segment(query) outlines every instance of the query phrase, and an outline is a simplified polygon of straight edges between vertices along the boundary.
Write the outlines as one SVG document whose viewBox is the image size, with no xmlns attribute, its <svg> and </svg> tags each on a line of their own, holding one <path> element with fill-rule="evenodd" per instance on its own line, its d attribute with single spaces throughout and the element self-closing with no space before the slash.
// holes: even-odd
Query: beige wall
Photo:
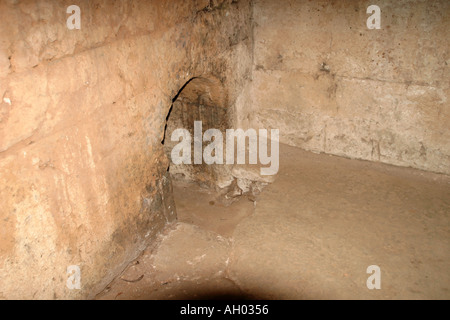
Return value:
<svg viewBox="0 0 450 320">
<path fill-rule="evenodd" d="M 281 141 L 307 150 L 416 168 L 450 174 L 450 142 L 449 59 L 450 1 L 399 1 L 395 0 L 359 1 L 317 1 L 295 0 L 288 1 L 254 0 L 254 59 L 253 84 L 247 91 L 247 99 L 253 107 L 240 117 L 251 127 L 280 128 Z M 369 30 L 365 24 L 370 15 L 366 13 L 367 6 L 377 4 L 381 10 L 381 30 Z"/>
<path fill-rule="evenodd" d="M 250 7 L 248 1 L 172 1 L 108 1 L 55 1 L 51 0 L 31 1 L 0 0 L 0 136 L 0 298 L 89 298 L 102 289 L 147 245 L 151 243 L 166 224 L 176 218 L 171 203 L 170 183 L 165 177 L 168 163 L 161 144 L 166 118 L 172 99 L 181 87 L 194 75 L 220 79 L 227 91 L 227 106 L 234 111 L 236 99 L 249 76 L 251 64 L 244 65 L 242 61 L 251 61 Z M 73 4 L 80 6 L 82 19 L 81 30 L 66 29 L 67 7 Z M 70 265 L 80 265 L 82 290 L 70 290 L 66 287 L 67 269 Z"/>
</svg>

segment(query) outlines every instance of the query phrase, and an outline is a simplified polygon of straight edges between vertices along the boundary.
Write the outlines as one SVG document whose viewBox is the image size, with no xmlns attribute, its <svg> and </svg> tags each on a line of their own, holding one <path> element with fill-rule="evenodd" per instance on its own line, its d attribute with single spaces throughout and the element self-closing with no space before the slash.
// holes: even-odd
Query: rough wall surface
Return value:
<svg viewBox="0 0 450 320">
<path fill-rule="evenodd" d="M 252 127 L 280 128 L 281 141 L 307 150 L 416 168 L 450 174 L 450 85 L 449 58 L 450 2 L 445 0 L 435 1 L 382 0 L 376 1 L 317 1 L 295 0 L 281 2 L 270 0 L 254 0 L 254 61 L 253 84 L 248 91 L 247 99 L 252 102 L 252 107 L 241 115 L 241 121 Z M 381 10 L 381 29 L 369 30 L 365 24 L 370 15 L 366 13 L 367 8 L 375 3 Z"/>
<path fill-rule="evenodd" d="M 153 240 L 165 224 L 175 219 L 169 181 L 166 176 L 168 161 L 161 144 L 166 118 L 173 97 L 188 80 L 194 77 L 213 77 L 220 80 L 226 90 L 228 107 L 234 110 L 236 101 L 249 77 L 251 69 L 251 9 L 249 1 L 181 1 L 150 0 L 104 1 L 28 1 L 0 0 L 0 7 L 0 246 L 0 298 L 50 299 L 69 298 L 89 298 L 96 294 Z M 81 8 L 81 30 L 70 30 L 66 27 L 67 7 L 74 4 Z M 79 266 L 81 270 L 81 290 L 69 290 L 66 286 L 67 266 Z"/>
</svg>

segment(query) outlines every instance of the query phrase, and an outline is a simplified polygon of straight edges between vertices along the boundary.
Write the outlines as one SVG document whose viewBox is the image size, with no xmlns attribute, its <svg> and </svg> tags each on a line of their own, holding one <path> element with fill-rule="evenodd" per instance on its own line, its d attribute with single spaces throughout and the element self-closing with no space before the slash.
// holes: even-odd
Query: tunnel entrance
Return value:
<svg viewBox="0 0 450 320">
<path fill-rule="evenodd" d="M 177 210 L 177 217 L 179 222 L 197 226 L 225 237 L 230 237 L 238 223 L 253 212 L 254 204 L 243 197 L 244 193 L 237 183 L 238 179 L 233 174 L 234 165 L 227 165 L 225 159 L 227 153 L 223 152 L 224 164 L 208 164 L 203 161 L 199 164 L 195 164 L 194 157 L 194 138 L 196 130 L 194 123 L 201 122 L 201 138 L 208 129 L 216 129 L 224 133 L 233 127 L 232 113 L 229 107 L 224 87 L 218 79 L 211 77 L 195 77 L 184 84 L 173 98 L 171 107 L 166 120 L 166 125 L 163 142 L 165 152 L 170 161 L 169 172 L 173 185 L 173 195 Z M 191 138 L 190 150 L 191 164 L 175 164 L 172 158 L 172 151 L 182 141 L 184 137 L 172 139 L 172 134 L 178 129 L 184 129 L 188 131 Z M 212 142 L 202 140 L 202 151 Z"/>
<path fill-rule="evenodd" d="M 163 143 L 166 154 L 170 162 L 170 166 L 169 171 L 173 180 L 180 180 L 192 182 L 196 182 L 201 185 L 212 188 L 222 188 L 230 185 L 233 179 L 231 175 L 231 168 L 225 164 L 221 165 L 217 164 L 207 164 L 202 161 L 199 163 L 194 160 L 194 132 L 198 133 L 199 127 L 194 128 L 194 122 L 201 123 L 201 138 L 208 129 L 216 129 L 224 132 L 231 127 L 231 116 L 227 107 L 226 96 L 222 83 L 218 79 L 201 77 L 196 77 L 189 80 L 179 91 L 173 99 L 171 107 L 166 120 L 166 125 Z M 190 164 L 180 163 L 175 163 L 172 158 L 172 151 L 184 138 L 174 137 L 172 142 L 172 134 L 178 129 L 184 129 L 189 132 L 191 139 L 190 155 L 191 159 Z M 205 142 L 201 141 L 203 149 L 209 142 Z"/>
<path fill-rule="evenodd" d="M 195 135 L 199 128 L 194 124 L 201 121 L 200 140 L 202 150 L 206 150 L 211 141 L 203 138 L 209 129 L 217 129 L 225 136 L 226 130 L 234 128 L 233 112 L 229 105 L 224 87 L 220 81 L 213 77 L 194 77 L 185 83 L 173 98 L 171 107 L 166 118 L 166 124 L 163 141 L 164 150 L 169 160 L 169 175 L 173 183 L 173 192 L 179 222 L 186 222 L 201 226 L 227 236 L 241 220 L 252 212 L 256 198 L 267 184 L 273 182 L 273 176 L 260 176 L 260 165 L 251 165 L 227 164 L 226 142 L 223 146 L 223 154 L 218 153 L 217 157 L 223 157 L 223 164 L 207 164 L 203 158 L 199 164 L 194 161 Z M 177 146 L 186 138 L 175 134 L 178 129 L 183 129 L 191 139 L 188 148 L 190 155 L 190 164 L 178 163 L 171 158 L 179 156 Z"/>
</svg>

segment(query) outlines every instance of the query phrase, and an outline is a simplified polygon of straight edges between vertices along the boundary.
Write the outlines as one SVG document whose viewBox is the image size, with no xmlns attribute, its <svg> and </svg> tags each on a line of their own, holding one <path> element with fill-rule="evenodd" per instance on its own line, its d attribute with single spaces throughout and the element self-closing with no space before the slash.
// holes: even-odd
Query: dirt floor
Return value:
<svg viewBox="0 0 450 320">
<path fill-rule="evenodd" d="M 416 170 L 310 153 L 291 147 L 280 145 L 280 171 L 274 183 L 268 186 L 257 198 L 243 196 L 228 207 L 223 205 L 216 193 L 193 184 L 177 182 L 174 188 L 179 221 L 165 231 L 156 247 L 149 248 L 96 298 L 103 299 L 450 299 L 450 177 Z M 372 265 L 380 266 L 381 273 L 381 290 L 368 290 L 366 283 L 368 277 L 367 268 Z"/>
</svg>

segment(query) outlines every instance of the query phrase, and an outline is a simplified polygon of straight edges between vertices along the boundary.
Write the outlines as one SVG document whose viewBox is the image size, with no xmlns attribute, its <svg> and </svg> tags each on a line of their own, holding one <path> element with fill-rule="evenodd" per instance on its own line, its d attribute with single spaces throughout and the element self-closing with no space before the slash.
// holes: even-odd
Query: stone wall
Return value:
<svg viewBox="0 0 450 320">
<path fill-rule="evenodd" d="M 51 299 L 74 298 L 91 298 L 108 284 L 144 248 L 152 242 L 165 225 L 176 218 L 171 197 L 170 180 L 167 176 L 168 161 L 162 146 L 166 118 L 173 98 L 185 83 L 194 77 L 213 77 L 220 80 L 226 92 L 227 105 L 233 113 L 242 90 L 250 78 L 252 38 L 251 27 L 251 7 L 249 1 L 224 0 L 170 1 L 162 0 L 86 1 L 46 0 L 34 1 L 0 0 L 0 220 L 0 298 Z M 68 290 L 67 285 L 67 266 L 79 266 L 81 270 L 81 290 Z M 68 30 L 66 8 L 75 4 L 81 9 L 81 29 Z"/>
<path fill-rule="evenodd" d="M 241 119 L 242 123 L 252 127 L 279 128 L 282 142 L 311 151 L 417 168 L 436 172 L 450 174 L 450 108 L 449 101 L 450 87 L 449 56 L 450 4 L 447 0 L 433 1 L 386 0 L 368 1 L 317 1 L 295 0 L 286 1 L 254 0 L 254 60 L 253 85 L 246 88 L 246 104 L 253 107 L 242 110 Z M 381 10 L 381 29 L 368 29 L 366 22 L 370 15 L 366 11 L 370 5 L 378 5 Z"/>
</svg>

